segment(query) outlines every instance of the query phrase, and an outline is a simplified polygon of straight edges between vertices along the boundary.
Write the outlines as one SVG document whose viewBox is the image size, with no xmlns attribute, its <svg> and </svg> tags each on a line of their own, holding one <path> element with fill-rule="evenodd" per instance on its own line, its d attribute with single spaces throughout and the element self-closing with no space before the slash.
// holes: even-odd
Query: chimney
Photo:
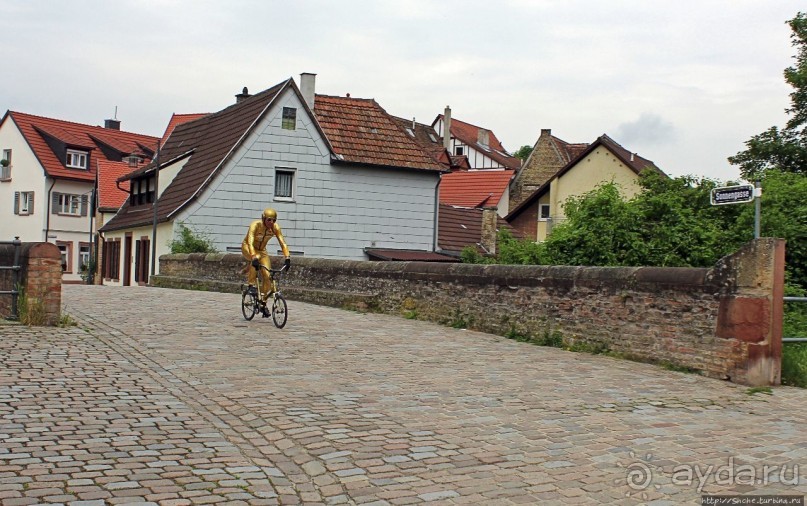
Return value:
<svg viewBox="0 0 807 506">
<path fill-rule="evenodd" d="M 635 153 L 631 153 L 630 156 L 630 161 L 633 162 L 635 161 Z"/>
<path fill-rule="evenodd" d="M 497 219 L 498 215 L 496 206 L 484 207 L 482 210 L 482 216 L 481 239 L 480 245 L 489 255 L 496 255 L 497 231 Z"/>
<path fill-rule="evenodd" d="M 248 92 L 248 88 L 244 87 L 242 91 L 242 93 L 238 94 L 235 95 L 236 101 L 236 103 L 239 103 L 246 99 L 250 97 L 250 95 Z"/>
<path fill-rule="evenodd" d="M 551 129 L 541 129 L 540 134 L 541 137 L 546 136 L 551 136 Z"/>
<path fill-rule="evenodd" d="M 478 131 L 478 143 L 484 147 L 488 147 L 489 145 L 489 131 L 483 128 L 479 128 Z"/>
<path fill-rule="evenodd" d="M 315 103 L 315 80 L 316 74 L 312 73 L 300 73 L 300 90 L 305 101 L 309 108 L 313 111 Z"/>
<path fill-rule="evenodd" d="M 106 119 L 104 123 L 104 128 L 109 129 L 116 130 L 120 130 L 120 126 L 121 122 L 120 120 L 112 119 Z"/>
<path fill-rule="evenodd" d="M 450 132 L 451 120 L 451 108 L 447 105 L 444 112 L 443 129 L 443 145 L 445 149 L 450 150 L 450 144 L 451 136 Z"/>
</svg>

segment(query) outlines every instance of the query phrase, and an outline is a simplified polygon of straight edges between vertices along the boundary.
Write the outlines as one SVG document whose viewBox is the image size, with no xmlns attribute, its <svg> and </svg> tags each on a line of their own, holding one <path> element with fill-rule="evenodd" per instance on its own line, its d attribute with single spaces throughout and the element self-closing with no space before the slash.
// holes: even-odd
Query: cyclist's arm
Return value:
<svg viewBox="0 0 807 506">
<path fill-rule="evenodd" d="M 254 247 L 259 226 L 261 221 L 257 220 L 252 223 L 249 228 L 245 241 L 247 245 L 247 249 L 251 257 L 254 258 L 260 253 Z"/>
<path fill-rule="evenodd" d="M 282 234 L 280 226 L 275 222 L 273 226 L 274 230 L 273 230 L 276 237 L 281 247 L 283 254 L 285 258 L 289 258 L 290 256 L 289 250 Z"/>
</svg>

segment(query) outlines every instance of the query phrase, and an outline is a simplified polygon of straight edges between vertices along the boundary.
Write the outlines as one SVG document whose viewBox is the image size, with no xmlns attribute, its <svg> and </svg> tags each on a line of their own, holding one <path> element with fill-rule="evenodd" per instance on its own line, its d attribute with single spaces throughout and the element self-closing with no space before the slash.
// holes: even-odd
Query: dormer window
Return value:
<svg viewBox="0 0 807 506">
<path fill-rule="evenodd" d="M 131 181 L 131 188 L 130 192 L 131 196 L 131 205 L 135 206 L 153 203 L 155 199 L 155 179 L 151 177 L 149 178 L 136 179 Z"/>
<path fill-rule="evenodd" d="M 88 167 L 88 156 L 87 152 L 80 151 L 76 150 L 68 149 L 66 156 L 66 167 L 71 168 L 86 170 Z"/>
<path fill-rule="evenodd" d="M 456 146 L 455 149 L 455 154 L 456 156 L 460 156 L 464 155 L 464 147 L 462 146 Z"/>
</svg>

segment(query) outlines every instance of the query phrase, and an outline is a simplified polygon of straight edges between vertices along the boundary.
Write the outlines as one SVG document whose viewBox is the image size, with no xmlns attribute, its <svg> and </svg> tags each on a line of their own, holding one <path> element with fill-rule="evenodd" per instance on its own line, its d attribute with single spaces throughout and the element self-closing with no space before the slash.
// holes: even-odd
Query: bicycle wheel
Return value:
<svg viewBox="0 0 807 506">
<path fill-rule="evenodd" d="M 248 321 L 253 319 L 257 311 L 258 306 L 257 303 L 257 296 L 249 291 L 245 289 L 242 293 L 242 300 L 241 307 L 244 318 Z"/>
<path fill-rule="evenodd" d="M 282 294 L 277 293 L 275 296 L 274 301 L 272 305 L 272 316 L 274 324 L 278 328 L 283 328 L 287 321 L 288 312 L 287 311 L 287 304 L 285 299 Z"/>
</svg>

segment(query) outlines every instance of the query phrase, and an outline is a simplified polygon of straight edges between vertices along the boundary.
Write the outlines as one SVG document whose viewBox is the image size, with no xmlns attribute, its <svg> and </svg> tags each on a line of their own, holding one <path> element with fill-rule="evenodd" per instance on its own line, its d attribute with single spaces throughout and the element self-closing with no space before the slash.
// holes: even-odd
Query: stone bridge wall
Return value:
<svg viewBox="0 0 807 506">
<path fill-rule="evenodd" d="M 22 243 L 19 254 L 21 269 L 19 276 L 19 282 L 30 307 L 32 311 L 38 311 L 43 323 L 47 325 L 54 325 L 59 321 L 61 309 L 61 283 L 62 277 L 61 258 L 59 250 L 55 244 L 42 242 Z M 14 262 L 14 246 L 10 244 L 0 244 L 0 266 L 12 266 Z M 0 273 L 0 291 L 9 291 L 14 289 L 13 271 L 2 269 Z M 12 295 L 2 294 L 0 298 L 0 318 L 6 318 L 11 315 Z"/>
<path fill-rule="evenodd" d="M 707 376 L 750 385 L 777 385 L 780 381 L 784 269 L 784 240 L 758 239 L 711 268 L 595 267 L 482 265 L 411 262 L 375 262 L 293 258 L 293 267 L 282 286 L 287 298 L 351 309 L 377 311 L 447 324 L 462 325 L 481 331 L 538 340 L 561 336 L 565 345 L 585 349 L 606 349 L 636 360 L 667 364 L 699 371 Z M 151 279 L 154 286 L 194 288 L 237 292 L 244 276 L 240 273 L 245 264 L 239 254 L 194 254 L 160 256 L 160 275 Z M 279 265 L 281 260 L 273 257 L 273 265 Z"/>
</svg>

